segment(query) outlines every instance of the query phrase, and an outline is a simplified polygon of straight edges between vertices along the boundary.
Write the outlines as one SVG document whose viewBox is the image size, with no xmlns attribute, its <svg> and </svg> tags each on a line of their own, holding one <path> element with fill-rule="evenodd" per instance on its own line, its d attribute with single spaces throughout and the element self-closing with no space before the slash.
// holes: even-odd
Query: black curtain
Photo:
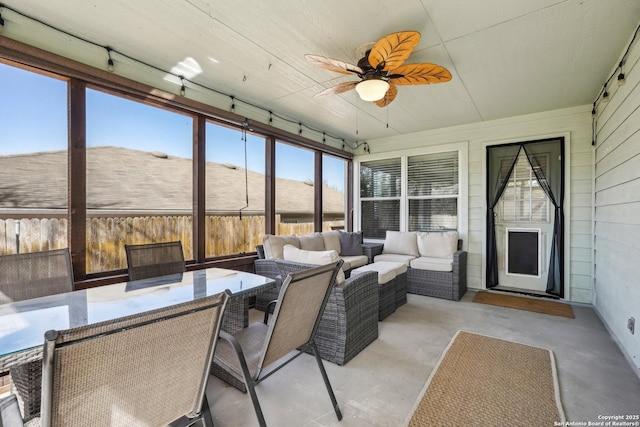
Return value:
<svg viewBox="0 0 640 427">
<path fill-rule="evenodd" d="M 498 285 L 498 270 L 497 247 L 495 228 L 495 214 L 494 209 L 500 198 L 507 184 L 517 160 L 521 147 L 520 145 L 507 145 L 505 146 L 493 146 L 487 148 L 487 188 L 486 195 L 487 211 L 486 222 L 487 244 L 487 257 L 486 280 L 487 288 L 492 288 Z"/>
<path fill-rule="evenodd" d="M 487 216 L 486 220 L 487 240 L 487 259 L 486 278 L 487 288 L 498 286 L 498 269 L 495 226 L 495 216 L 494 209 L 504 190 L 515 165 L 519 152 L 523 149 L 539 184 L 554 206 L 554 223 L 546 293 L 564 298 L 564 213 L 563 209 L 564 193 L 564 139 L 556 139 L 487 147 Z M 540 162 L 543 158 L 548 159 L 546 176 Z"/>
<path fill-rule="evenodd" d="M 545 193 L 554 206 L 554 222 L 546 292 L 550 294 L 564 298 L 564 222 L 564 212 L 563 208 L 564 194 L 564 140 L 553 140 L 536 143 L 524 144 L 523 148 L 538 182 Z M 539 163 L 542 158 L 548 158 L 548 165 L 546 173 Z"/>
</svg>

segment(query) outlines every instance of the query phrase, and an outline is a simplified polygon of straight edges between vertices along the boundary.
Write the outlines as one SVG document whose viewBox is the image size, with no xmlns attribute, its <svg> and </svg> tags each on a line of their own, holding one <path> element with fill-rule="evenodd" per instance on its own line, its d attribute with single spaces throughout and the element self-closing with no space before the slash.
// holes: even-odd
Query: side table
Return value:
<svg viewBox="0 0 640 427">
<path fill-rule="evenodd" d="M 362 244 L 364 255 L 368 256 L 368 264 L 373 263 L 375 256 L 380 255 L 383 249 L 383 243 L 371 242 L 366 242 Z"/>
</svg>

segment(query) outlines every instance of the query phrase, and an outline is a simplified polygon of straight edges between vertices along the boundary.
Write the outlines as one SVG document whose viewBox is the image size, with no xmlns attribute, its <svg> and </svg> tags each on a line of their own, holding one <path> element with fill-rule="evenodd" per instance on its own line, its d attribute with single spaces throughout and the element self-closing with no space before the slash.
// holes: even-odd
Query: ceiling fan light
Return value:
<svg viewBox="0 0 640 427">
<path fill-rule="evenodd" d="M 361 82 L 357 84 L 355 88 L 361 99 L 365 101 L 377 101 L 383 98 L 390 86 L 388 82 L 380 79 L 368 79 Z"/>
</svg>

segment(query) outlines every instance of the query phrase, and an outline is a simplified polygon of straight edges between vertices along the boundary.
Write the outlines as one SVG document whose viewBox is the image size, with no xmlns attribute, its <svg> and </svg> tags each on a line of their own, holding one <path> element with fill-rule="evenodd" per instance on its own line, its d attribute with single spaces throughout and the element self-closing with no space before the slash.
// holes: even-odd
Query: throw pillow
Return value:
<svg viewBox="0 0 640 427">
<path fill-rule="evenodd" d="M 408 255 L 416 257 L 420 256 L 418 250 L 416 232 L 386 231 L 386 236 L 383 248 L 383 254 L 393 254 Z"/>
<path fill-rule="evenodd" d="M 323 251 L 310 251 L 299 249 L 292 245 L 285 245 L 283 249 L 284 260 L 314 265 L 324 265 L 336 262 L 340 260 L 339 256 L 335 250 Z M 345 275 L 341 268 L 338 272 L 336 278 L 336 283 L 339 285 L 343 284 L 345 280 Z"/>
<path fill-rule="evenodd" d="M 263 237 L 263 246 L 265 254 L 265 259 L 283 259 L 283 249 L 284 245 L 289 244 L 299 247 L 299 242 L 297 236 L 277 236 L 268 234 Z"/>
<path fill-rule="evenodd" d="M 299 248 L 304 250 L 317 251 L 325 251 L 324 239 L 320 233 L 314 233 L 304 236 L 298 236 L 299 244 Z"/>
<path fill-rule="evenodd" d="M 335 230 L 325 231 L 321 233 L 324 241 L 324 250 L 336 250 L 339 254 L 341 251 L 339 235 L 339 231 Z"/>
<path fill-rule="evenodd" d="M 451 258 L 457 250 L 458 233 L 454 231 L 448 232 L 417 232 L 417 240 L 420 256 L 435 258 Z"/>
<path fill-rule="evenodd" d="M 352 256 L 363 255 L 363 249 L 362 245 L 363 241 L 363 235 L 362 230 L 358 232 L 339 232 L 340 246 L 340 255 L 345 256 Z"/>
</svg>

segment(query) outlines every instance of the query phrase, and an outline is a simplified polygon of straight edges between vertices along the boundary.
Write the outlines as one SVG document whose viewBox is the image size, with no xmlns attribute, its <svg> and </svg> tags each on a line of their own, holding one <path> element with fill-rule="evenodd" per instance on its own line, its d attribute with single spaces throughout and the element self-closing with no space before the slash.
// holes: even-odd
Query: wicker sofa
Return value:
<svg viewBox="0 0 640 427">
<path fill-rule="evenodd" d="M 467 292 L 466 269 L 467 252 L 462 250 L 462 243 L 456 232 L 407 232 L 387 231 L 384 245 L 380 248 L 382 253 L 372 255 L 374 262 L 384 261 L 403 262 L 409 267 L 407 271 L 407 292 L 457 301 Z"/>
<path fill-rule="evenodd" d="M 339 257 L 344 263 L 342 269 L 348 278 L 352 269 L 365 265 L 369 262 L 369 258 L 365 255 L 362 244 L 363 236 L 361 232 L 346 232 L 333 230 L 331 231 L 317 232 L 302 236 L 282 236 L 267 234 L 263 238 L 263 244 L 257 247 L 258 254 L 260 258 L 271 259 L 284 259 L 284 246 L 291 245 L 298 249 L 309 251 L 326 251 L 335 250 Z"/>
<path fill-rule="evenodd" d="M 346 279 L 342 284 L 337 284 L 333 287 L 317 332 L 316 341 L 321 357 L 326 360 L 340 365 L 344 365 L 378 337 L 378 281 L 376 272 L 369 272 Z M 257 259 L 255 263 L 255 273 L 272 278 L 280 284 L 289 273 L 313 267 L 312 265 L 278 259 Z M 266 312 L 268 302 L 278 298 L 278 290 L 264 293 L 257 297 L 256 308 Z"/>
</svg>

